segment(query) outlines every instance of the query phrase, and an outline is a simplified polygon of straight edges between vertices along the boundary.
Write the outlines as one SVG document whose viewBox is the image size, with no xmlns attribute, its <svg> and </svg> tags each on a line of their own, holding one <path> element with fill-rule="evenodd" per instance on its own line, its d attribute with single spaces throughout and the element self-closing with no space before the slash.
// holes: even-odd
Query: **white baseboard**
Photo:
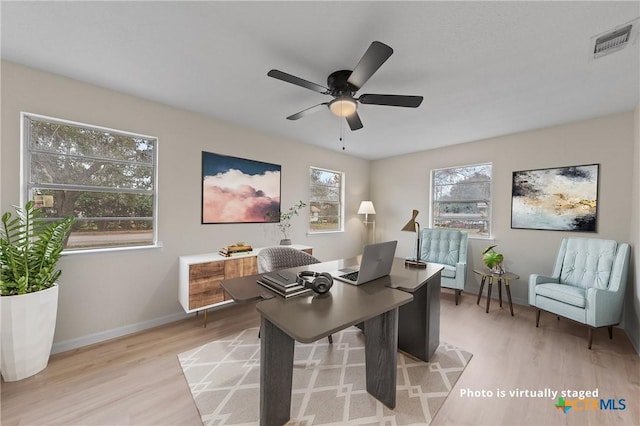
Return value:
<svg viewBox="0 0 640 426">
<path fill-rule="evenodd" d="M 105 341 L 111 339 L 123 336 L 155 327 L 187 318 L 191 314 L 181 313 L 177 313 L 147 321 L 88 335 L 73 339 L 54 343 L 52 347 L 52 354 L 58 353 Z M 634 336 L 630 335 L 625 331 L 636 351 L 640 356 L 640 342 L 636 341 Z M 528 300 L 522 300 L 519 298 L 512 298 L 513 304 L 528 306 Z M 466 295 L 477 297 L 478 288 L 474 291 L 465 290 Z M 485 292 L 483 298 L 487 297 Z M 491 295 L 497 297 L 498 295 Z"/>
<path fill-rule="evenodd" d="M 54 343 L 52 347 L 52 354 L 59 353 L 108 340 L 148 329 L 187 318 L 190 314 L 182 313 L 178 313 L 162 317 L 105 331 L 92 334 L 73 339 Z"/>
</svg>

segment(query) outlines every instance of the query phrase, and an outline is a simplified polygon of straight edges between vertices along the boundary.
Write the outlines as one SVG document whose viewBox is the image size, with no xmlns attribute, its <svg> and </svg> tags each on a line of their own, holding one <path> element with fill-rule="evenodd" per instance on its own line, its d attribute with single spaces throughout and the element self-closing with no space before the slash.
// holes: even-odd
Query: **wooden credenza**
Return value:
<svg viewBox="0 0 640 426">
<path fill-rule="evenodd" d="M 228 258 L 216 253 L 183 256 L 179 256 L 179 300 L 185 312 L 189 313 L 207 309 L 215 307 L 219 307 L 233 302 L 220 286 L 222 280 L 244 276 L 258 273 L 257 266 L 257 255 L 261 248 L 255 248 L 251 254 L 236 256 Z M 290 247 L 312 254 L 312 247 L 301 245 L 291 245 Z"/>
</svg>

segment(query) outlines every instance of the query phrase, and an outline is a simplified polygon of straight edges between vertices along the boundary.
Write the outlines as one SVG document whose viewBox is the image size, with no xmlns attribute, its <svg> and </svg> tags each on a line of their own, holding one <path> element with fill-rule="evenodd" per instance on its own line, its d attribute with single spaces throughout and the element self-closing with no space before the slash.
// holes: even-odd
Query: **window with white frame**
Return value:
<svg viewBox="0 0 640 426">
<path fill-rule="evenodd" d="M 491 197 L 492 163 L 464 166 L 432 170 L 431 223 L 432 228 L 449 229 L 458 229 L 469 233 L 469 237 L 489 238 L 491 234 Z"/>
<path fill-rule="evenodd" d="M 157 155 L 157 138 L 32 114 L 22 113 L 22 120 L 24 196 L 26 200 L 34 200 L 50 220 L 72 215 L 76 218 L 65 246 L 65 252 L 151 246 L 156 245 Z"/>
<path fill-rule="evenodd" d="M 310 175 L 309 232 L 314 233 L 343 231 L 344 201 L 344 173 L 340 172 L 313 167 L 310 167 Z"/>
</svg>

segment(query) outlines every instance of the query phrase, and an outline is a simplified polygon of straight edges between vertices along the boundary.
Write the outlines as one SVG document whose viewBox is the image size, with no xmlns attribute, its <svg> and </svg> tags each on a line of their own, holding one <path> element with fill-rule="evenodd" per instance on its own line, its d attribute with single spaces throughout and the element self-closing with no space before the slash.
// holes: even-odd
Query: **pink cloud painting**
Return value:
<svg viewBox="0 0 640 426">
<path fill-rule="evenodd" d="M 280 166 L 273 164 L 203 152 L 202 187 L 202 223 L 245 223 L 268 222 L 272 221 L 266 214 L 280 212 Z"/>
</svg>

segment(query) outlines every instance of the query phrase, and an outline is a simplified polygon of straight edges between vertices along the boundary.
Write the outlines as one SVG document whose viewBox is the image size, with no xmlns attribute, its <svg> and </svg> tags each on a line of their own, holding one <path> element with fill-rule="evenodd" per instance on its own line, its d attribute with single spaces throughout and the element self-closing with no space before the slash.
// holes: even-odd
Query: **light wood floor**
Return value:
<svg viewBox="0 0 640 426">
<path fill-rule="evenodd" d="M 608 340 L 606 329 L 596 331 L 592 351 L 587 350 L 586 329 L 567 320 L 558 321 L 553 315 L 543 313 L 540 328 L 535 329 L 535 312 L 529 307 L 515 306 L 515 317 L 510 316 L 506 304 L 501 310 L 495 301 L 489 314 L 484 312 L 484 299 L 477 307 L 475 294 L 463 293 L 460 306 L 455 306 L 452 293 L 445 291 L 442 298 L 441 319 L 441 339 L 473 353 L 472 360 L 433 421 L 432 425 L 640 425 L 640 360 L 622 330 L 615 328 L 613 341 Z M 251 304 L 209 312 L 209 327 L 202 329 L 201 318 L 192 318 L 115 340 L 52 356 L 48 367 L 42 373 L 19 382 L 2 383 L 0 423 L 5 426 L 16 425 L 201 425 L 200 420 L 176 356 L 184 351 L 259 323 L 255 307 Z M 497 389 L 506 391 L 521 390 L 540 391 L 546 388 L 553 390 L 599 390 L 598 398 L 626 399 L 626 411 L 569 411 L 566 415 L 553 407 L 558 399 L 497 397 Z M 477 398 L 462 396 L 461 391 L 493 391 L 493 397 Z"/>
</svg>

